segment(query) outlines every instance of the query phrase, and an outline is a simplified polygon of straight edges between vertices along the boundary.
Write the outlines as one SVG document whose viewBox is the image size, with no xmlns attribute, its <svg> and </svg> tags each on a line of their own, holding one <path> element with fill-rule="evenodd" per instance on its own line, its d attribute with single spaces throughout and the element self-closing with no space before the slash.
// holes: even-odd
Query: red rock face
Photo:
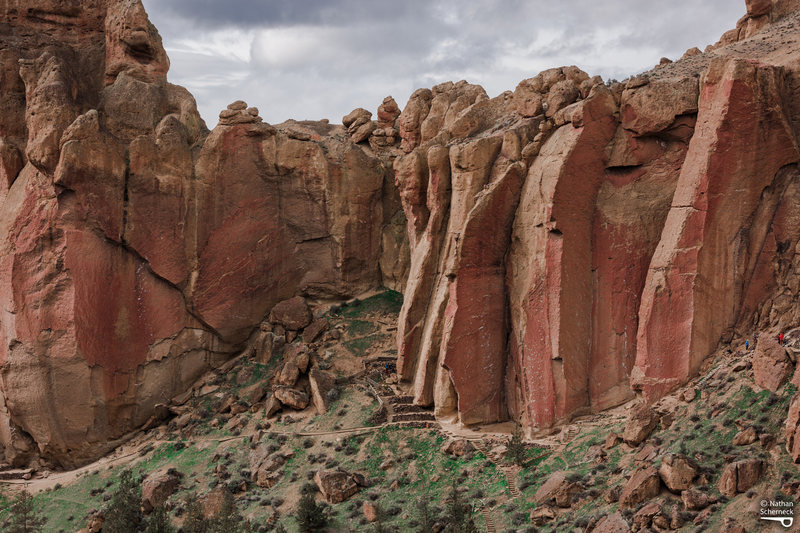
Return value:
<svg viewBox="0 0 800 533">
<path fill-rule="evenodd" d="M 676 194 L 662 233 L 661 243 L 653 258 L 642 298 L 634 385 L 650 398 L 655 398 L 676 387 L 697 370 L 703 359 L 711 352 L 726 330 L 735 325 L 741 308 L 742 288 L 752 278 L 754 262 L 763 243 L 763 226 L 751 227 L 750 222 L 766 209 L 765 218 L 771 219 L 776 207 L 773 202 L 762 202 L 762 191 L 773 186 L 781 168 L 798 160 L 796 140 L 781 106 L 774 103 L 783 101 L 783 69 L 740 60 L 714 63 L 707 75 L 701 94 L 697 128 L 702 134 L 693 138 L 678 181 Z M 751 150 L 753 139 L 761 139 L 758 150 Z"/>
<path fill-rule="evenodd" d="M 513 354 L 516 378 L 527 392 L 517 414 L 531 425 L 548 427 L 556 420 L 587 404 L 589 344 L 586 340 L 591 331 L 592 302 L 591 251 L 592 215 L 604 168 L 601 155 L 617 127 L 612 115 L 616 108 L 608 91 L 598 91 L 583 102 L 585 121 L 582 127 L 567 125 L 557 130 L 545 144 L 529 172 L 513 228 L 507 283 L 510 296 L 512 336 L 516 341 Z"/>
<path fill-rule="evenodd" d="M 0 300 L 0 452 L 17 464 L 38 456 L 69 466 L 90 460 L 114 446 L 114 439 L 146 422 L 158 402 L 184 391 L 200 374 L 232 355 L 277 302 L 301 292 L 311 296 L 351 296 L 380 285 L 381 238 L 384 227 L 398 208 L 391 190 L 383 194 L 387 167 L 369 148 L 353 144 L 338 127 L 320 123 L 287 123 L 277 129 L 262 122 L 256 110 L 239 103 L 222 112 L 219 126 L 209 134 L 188 91 L 165 82 L 169 63 L 158 36 L 138 0 L 83 3 L 79 9 L 60 3 L 1 7 L 9 45 L 0 55 L 0 111 Z M 394 263 L 405 261 L 394 249 Z"/>
<path fill-rule="evenodd" d="M 549 70 L 521 83 L 498 110 L 499 101 L 477 98 L 448 123 L 452 101 L 470 102 L 468 96 L 453 97 L 456 86 L 415 92 L 399 120 L 405 155 L 395 163 L 398 188 L 409 223 L 412 262 L 398 333 L 398 370 L 402 379 L 412 384 L 417 404 L 435 405 L 437 416 L 469 424 L 492 422 L 507 413 L 534 434 L 579 413 L 616 406 L 639 392 L 652 401 L 688 379 L 719 342 L 753 321 L 774 328 L 790 328 L 800 313 L 791 302 L 798 286 L 792 274 L 792 253 L 800 236 L 800 219 L 791 207 L 799 197 L 796 136 L 790 125 L 798 113 L 788 103 L 796 90 L 786 76 L 791 53 L 775 50 L 761 63 L 720 47 L 728 57 L 715 59 L 705 56 L 696 76 L 678 61 L 606 91 L 596 80 L 567 67 Z M 496 169 L 516 160 L 528 167 L 516 211 L 512 217 L 494 216 L 494 227 L 481 225 L 476 203 L 500 176 Z M 463 253 L 475 244 L 485 250 L 506 249 L 503 261 L 481 269 L 468 268 Z M 789 4 L 777 3 L 753 31 L 778 43 L 779 33 L 769 34 L 769 23 L 786 14 Z M 474 148 L 505 130 L 500 151 L 479 153 Z M 502 241 L 491 245 L 464 230 L 472 224 Z M 493 168 L 476 182 L 464 181 L 462 169 Z M 496 282 L 498 271 L 506 277 L 502 290 Z M 449 178 L 450 188 L 440 186 L 442 176 Z M 502 394 L 494 389 L 502 378 Z"/>
<path fill-rule="evenodd" d="M 149 417 L 156 403 L 185 390 L 199 375 L 236 352 L 277 303 L 293 297 L 349 297 L 382 284 L 406 289 L 398 326 L 398 374 L 420 405 L 433 405 L 438 417 L 466 424 L 516 419 L 532 434 L 582 413 L 619 404 L 639 391 L 651 401 L 689 379 L 717 343 L 755 324 L 776 330 L 796 326 L 800 295 L 794 255 L 800 235 L 797 123 L 796 55 L 771 25 L 799 7 L 796 0 L 748 3 L 748 16 L 715 47 L 621 84 L 605 84 L 574 67 L 551 68 L 491 100 L 480 86 L 449 82 L 414 92 L 402 113 L 391 98 L 384 99 L 373 124 L 369 110 L 358 109 L 346 117 L 350 129 L 321 122 L 263 123 L 256 109 L 234 101 L 209 133 L 189 92 L 166 82 L 168 59 L 138 0 L 99 0 L 81 3 L 41 2 L 0 6 L 6 47 L 0 51 L 0 438 L 6 460 L 20 465 L 38 455 L 66 465 L 91 460 Z M 724 46 L 757 35 L 762 47 Z M 786 433 L 797 434 L 795 408 Z"/>
</svg>

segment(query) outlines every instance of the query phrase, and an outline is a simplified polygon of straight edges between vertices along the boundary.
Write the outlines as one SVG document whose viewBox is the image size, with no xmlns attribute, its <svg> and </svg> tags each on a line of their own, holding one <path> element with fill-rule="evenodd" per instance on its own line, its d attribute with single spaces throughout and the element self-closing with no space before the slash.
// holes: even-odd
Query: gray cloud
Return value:
<svg viewBox="0 0 800 533">
<path fill-rule="evenodd" d="M 651 67 L 663 56 L 677 58 L 689 47 L 711 44 L 744 13 L 744 2 L 725 0 L 674 0 L 669 4 L 636 0 L 563 0 L 559 2 L 540 0 L 238 0 L 225 2 L 209 0 L 143 0 L 153 22 L 159 29 L 172 62 L 170 81 L 186 86 L 196 97 L 202 114 L 213 128 L 218 111 L 237 98 L 259 107 L 265 120 L 275 123 L 291 118 L 306 119 L 328 118 L 335 122 L 356 106 L 374 110 L 385 95 L 392 94 L 402 107 L 413 89 L 449 80 L 465 79 L 483 85 L 491 96 L 515 87 L 518 82 L 545 68 L 574 63 L 591 74 L 621 79 Z"/>
</svg>

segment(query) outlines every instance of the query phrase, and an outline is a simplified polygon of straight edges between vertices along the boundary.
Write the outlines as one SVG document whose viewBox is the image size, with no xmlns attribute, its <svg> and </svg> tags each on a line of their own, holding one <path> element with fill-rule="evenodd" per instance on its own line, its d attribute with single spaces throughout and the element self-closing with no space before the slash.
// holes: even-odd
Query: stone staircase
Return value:
<svg viewBox="0 0 800 533">
<path fill-rule="evenodd" d="M 484 518 L 486 526 L 487 533 L 496 533 L 496 527 L 494 523 L 493 517 L 489 508 L 485 506 L 481 506 L 481 513 Z"/>
</svg>

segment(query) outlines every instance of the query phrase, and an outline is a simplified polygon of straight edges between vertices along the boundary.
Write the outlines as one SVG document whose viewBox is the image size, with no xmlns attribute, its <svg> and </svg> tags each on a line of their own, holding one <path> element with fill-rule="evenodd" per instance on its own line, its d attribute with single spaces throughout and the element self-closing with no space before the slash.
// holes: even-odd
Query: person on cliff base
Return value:
<svg viewBox="0 0 800 533">
<path fill-rule="evenodd" d="M 779 344 L 782 345 L 784 344 L 784 335 L 781 331 L 778 336 Z"/>
</svg>

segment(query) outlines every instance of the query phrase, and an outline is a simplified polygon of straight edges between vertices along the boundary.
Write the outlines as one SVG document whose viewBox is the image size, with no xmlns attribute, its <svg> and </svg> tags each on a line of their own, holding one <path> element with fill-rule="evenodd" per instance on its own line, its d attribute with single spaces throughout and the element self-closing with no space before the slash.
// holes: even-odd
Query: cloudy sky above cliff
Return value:
<svg viewBox="0 0 800 533">
<path fill-rule="evenodd" d="M 666 3 L 632 0 L 143 0 L 153 22 L 159 29 L 171 60 L 170 81 L 187 87 L 197 99 L 201 113 L 211 128 L 216 124 L 218 112 L 233 100 L 242 99 L 259 108 L 263 119 L 273 124 L 289 119 L 329 119 L 334 123 L 355 107 L 365 107 L 374 113 L 385 95 L 393 95 L 402 109 L 413 90 L 445 81 L 465 79 L 483 86 L 491 97 L 515 87 L 518 82 L 548 67 L 575 64 L 592 75 L 621 79 L 650 68 L 663 56 L 675 59 L 693 45 L 702 48 L 716 41 L 745 11 L 744 0 L 674 0 Z"/>
</svg>

